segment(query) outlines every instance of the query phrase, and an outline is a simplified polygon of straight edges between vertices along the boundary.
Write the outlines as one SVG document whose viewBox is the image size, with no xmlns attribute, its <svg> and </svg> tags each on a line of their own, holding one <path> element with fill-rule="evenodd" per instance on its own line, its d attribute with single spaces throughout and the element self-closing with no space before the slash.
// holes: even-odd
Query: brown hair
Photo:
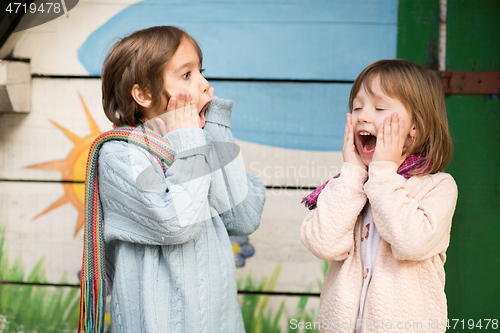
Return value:
<svg viewBox="0 0 500 333">
<path fill-rule="evenodd" d="M 113 46 L 104 63 L 101 76 L 102 82 L 103 107 L 106 115 L 110 121 L 117 125 L 125 125 L 134 126 L 146 120 L 140 107 L 130 94 L 135 83 L 144 91 L 148 92 L 152 98 L 152 107 L 157 107 L 161 102 L 162 95 L 168 100 L 170 96 L 164 88 L 163 73 L 167 63 L 175 53 L 184 37 L 190 41 L 197 51 L 201 65 L 203 59 L 201 49 L 195 40 L 183 30 L 172 26 L 158 26 L 137 31 L 120 40 Z"/>
<path fill-rule="evenodd" d="M 387 96 L 397 99 L 403 103 L 412 118 L 417 130 L 417 135 L 407 154 L 418 154 L 423 153 L 427 156 L 424 165 L 413 173 L 422 175 L 436 173 L 445 169 L 452 157 L 453 145 L 448 125 L 444 95 L 441 82 L 436 73 L 431 70 L 424 69 L 420 66 L 408 61 L 396 59 L 394 60 L 381 60 L 373 63 L 364 69 L 355 81 L 351 90 L 349 100 L 349 108 L 351 113 L 353 109 L 353 100 L 363 85 L 368 94 L 372 94 L 371 85 L 374 78 L 379 77 L 382 90 Z M 430 169 L 426 172 L 424 171 L 431 165 Z"/>
</svg>

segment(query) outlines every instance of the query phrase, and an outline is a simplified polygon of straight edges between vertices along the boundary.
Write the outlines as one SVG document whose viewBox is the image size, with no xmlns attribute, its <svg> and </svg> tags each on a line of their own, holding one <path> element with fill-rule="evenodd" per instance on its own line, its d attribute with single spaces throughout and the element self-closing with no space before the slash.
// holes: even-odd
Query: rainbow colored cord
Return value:
<svg viewBox="0 0 500 333">
<path fill-rule="evenodd" d="M 85 217 L 84 248 L 81 278 L 81 292 L 79 333 L 98 333 L 102 331 L 103 327 L 106 302 L 106 296 L 107 288 L 104 246 L 102 209 L 100 203 L 98 185 L 98 157 L 101 146 L 107 141 L 116 140 L 129 142 L 144 148 L 156 158 L 162 167 L 164 172 L 172 165 L 175 154 L 174 148 L 160 136 L 141 125 L 137 127 L 121 126 L 102 134 L 94 140 L 90 149 L 86 167 L 85 196 Z"/>
</svg>

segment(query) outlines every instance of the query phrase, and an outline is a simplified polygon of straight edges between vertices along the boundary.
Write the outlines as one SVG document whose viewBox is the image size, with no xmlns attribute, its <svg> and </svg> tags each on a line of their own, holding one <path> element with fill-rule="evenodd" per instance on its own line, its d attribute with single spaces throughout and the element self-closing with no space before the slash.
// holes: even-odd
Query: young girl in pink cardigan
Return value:
<svg viewBox="0 0 500 333">
<path fill-rule="evenodd" d="M 445 332 L 447 323 L 447 305 L 444 290 L 445 278 L 444 265 L 446 257 L 445 252 L 449 244 L 451 224 L 457 198 L 457 188 L 452 176 L 442 172 L 451 159 L 452 143 L 447 123 L 444 96 L 440 80 L 436 74 L 410 62 L 401 60 L 383 60 L 371 64 L 358 76 L 351 90 L 342 151 L 344 161 L 340 174 L 316 190 L 304 200 L 311 211 L 302 223 L 301 232 L 302 242 L 314 255 L 330 263 L 323 286 L 320 311 L 316 328 L 324 332 Z"/>
</svg>

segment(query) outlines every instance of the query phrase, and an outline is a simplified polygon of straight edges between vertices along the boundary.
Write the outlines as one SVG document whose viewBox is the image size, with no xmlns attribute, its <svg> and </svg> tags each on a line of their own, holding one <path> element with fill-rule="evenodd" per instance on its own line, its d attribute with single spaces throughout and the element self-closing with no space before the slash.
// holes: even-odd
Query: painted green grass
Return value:
<svg viewBox="0 0 500 333">
<path fill-rule="evenodd" d="M 0 332 L 21 332 L 25 333 L 60 332 L 76 332 L 79 318 L 79 288 L 50 287 L 15 284 L 0 284 Z M 277 310 L 270 307 L 269 302 L 271 295 L 256 295 L 244 294 L 242 298 L 241 307 L 246 333 L 270 333 L 299 332 L 298 329 L 293 329 L 288 325 L 284 329 L 282 325 L 284 317 L 289 324 L 294 319 L 298 322 L 314 322 L 317 317 L 316 309 L 306 310 L 309 297 L 301 297 L 295 309 L 287 309 L 283 300 Z M 4 245 L 5 233 L 5 227 L 0 227 L 0 281 L 12 281 L 30 283 L 47 283 L 45 271 L 43 268 L 44 258 L 40 259 L 26 278 L 24 272 L 21 257 L 16 257 L 13 263 L 9 265 L 8 252 Z M 238 280 L 238 290 L 261 292 L 273 292 L 281 272 L 282 264 L 279 263 L 269 278 L 254 279 L 249 275 L 244 279 Z M 324 277 L 329 263 L 325 262 L 321 266 Z M 306 333 L 318 332 L 314 329 L 304 329 L 299 331 Z M 318 279 L 317 283 L 321 290 L 322 280 Z M 64 276 L 60 283 L 67 283 Z M 107 332 L 110 326 L 106 326 Z"/>
<path fill-rule="evenodd" d="M 79 318 L 79 288 L 51 287 L 16 284 L 8 284 L 0 283 L 0 332 L 21 332 L 26 333 L 59 332 L 76 332 Z M 44 258 L 42 257 L 26 278 L 24 272 L 20 255 L 16 258 L 13 263 L 9 265 L 8 253 L 4 243 L 5 237 L 5 227 L 0 227 L 0 281 L 11 281 L 29 283 L 47 283 L 46 274 L 43 268 Z M 67 283 L 64 275 L 60 283 Z"/>
<path fill-rule="evenodd" d="M 285 333 L 295 333 L 299 332 L 306 333 L 317 333 L 317 329 L 309 329 L 305 328 L 301 330 L 292 328 L 293 326 L 289 324 L 294 320 L 298 323 L 313 322 L 317 320 L 318 311 L 315 309 L 306 310 L 307 304 L 310 297 L 300 297 L 299 301 L 295 309 L 291 310 L 286 308 L 285 301 L 282 301 L 278 309 L 274 311 L 267 305 L 271 296 L 265 295 L 255 295 L 245 294 L 242 298 L 241 309 L 245 326 L 246 333 Z M 256 280 L 249 275 L 246 278 L 244 282 L 241 277 L 238 281 L 238 289 L 241 290 L 259 292 L 272 292 L 278 280 L 282 265 L 281 263 L 277 265 L 270 278 L 263 278 Z M 328 266 L 328 262 L 323 262 L 321 267 L 324 278 Z M 282 317 L 286 317 L 286 328 L 282 328 Z M 320 279 L 316 280 L 321 291 L 323 280 Z"/>
</svg>

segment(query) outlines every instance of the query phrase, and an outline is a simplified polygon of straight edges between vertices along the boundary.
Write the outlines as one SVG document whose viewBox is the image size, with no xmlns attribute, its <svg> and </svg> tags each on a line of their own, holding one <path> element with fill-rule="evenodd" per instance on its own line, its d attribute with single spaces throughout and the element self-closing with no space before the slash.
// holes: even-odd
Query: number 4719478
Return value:
<svg viewBox="0 0 500 333">
<path fill-rule="evenodd" d="M 499 326 L 498 319 L 480 319 L 476 321 L 473 319 L 468 319 L 467 321 L 464 319 L 448 319 L 447 322 L 446 328 L 454 330 L 455 329 L 472 329 L 476 328 L 481 329 L 485 329 L 485 330 L 489 328 L 497 330 Z"/>
<path fill-rule="evenodd" d="M 5 11 L 11 13 L 25 13 L 25 14 L 29 12 L 33 14 L 36 13 L 55 13 L 57 14 L 61 12 L 61 4 L 57 2 L 52 3 L 51 1 L 46 3 L 42 2 L 37 8 L 37 4 L 33 3 L 29 4 L 29 6 L 25 3 L 8 3 L 7 7 L 6 7 Z"/>
</svg>

